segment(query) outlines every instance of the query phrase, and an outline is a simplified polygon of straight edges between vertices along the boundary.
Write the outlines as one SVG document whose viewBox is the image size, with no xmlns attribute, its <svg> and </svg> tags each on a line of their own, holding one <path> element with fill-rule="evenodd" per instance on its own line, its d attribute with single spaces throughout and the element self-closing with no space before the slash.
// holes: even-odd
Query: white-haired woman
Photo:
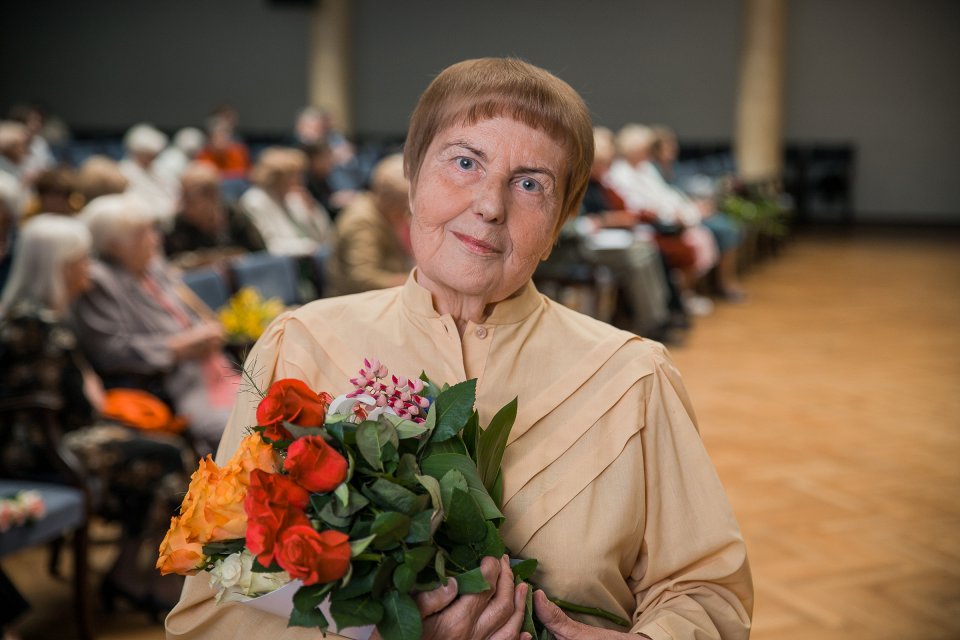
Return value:
<svg viewBox="0 0 960 640">
<path fill-rule="evenodd" d="M 138 196 L 148 203 L 161 226 L 168 229 L 172 224 L 179 195 L 179 183 L 165 178 L 155 165 L 156 158 L 167 146 L 168 138 L 165 134 L 148 124 L 137 124 L 125 133 L 124 142 L 126 156 L 120 163 L 119 167 L 129 184 L 127 191 Z"/>
<path fill-rule="evenodd" d="M 146 205 L 128 193 L 97 198 L 81 212 L 81 218 L 91 230 L 94 251 L 100 259 L 90 267 L 92 285 L 76 302 L 73 308 L 79 342 L 109 386 L 143 388 L 168 401 L 178 413 L 187 419 L 188 427 L 201 453 L 212 450 L 218 442 L 233 403 L 237 380 L 222 353 L 222 329 L 205 307 L 195 299 L 159 258 L 159 236 L 154 226 L 155 219 Z"/>
<path fill-rule="evenodd" d="M 239 202 L 240 208 L 261 234 L 269 252 L 274 254 L 299 256 L 312 254 L 331 239 L 332 231 L 330 216 L 304 187 L 304 174 L 306 167 L 306 156 L 300 151 L 292 148 L 272 147 L 262 153 L 251 175 L 254 186 L 245 192 Z"/>
<path fill-rule="evenodd" d="M 80 221 L 61 216 L 42 214 L 30 219 L 21 230 L 10 278 L 0 299 L 0 397 L 16 397 L 43 390 L 57 395 L 63 402 L 59 423 L 63 431 L 63 444 L 81 460 L 86 471 L 99 479 L 101 514 L 122 524 L 120 555 L 102 583 L 107 605 L 114 595 L 124 596 L 130 603 L 155 615 L 166 606 L 156 595 L 160 584 L 151 571 L 137 563 L 142 551 L 155 545 L 165 525 L 164 518 L 184 489 L 186 480 L 179 441 L 173 437 L 148 435 L 133 429 L 103 422 L 98 417 L 106 399 L 102 383 L 76 347 L 76 340 L 66 321 L 71 302 L 89 288 L 90 233 Z M 17 422 L 0 430 L 0 476 L 21 478 L 48 477 L 56 471 L 50 466 L 38 429 L 26 422 Z"/>
</svg>

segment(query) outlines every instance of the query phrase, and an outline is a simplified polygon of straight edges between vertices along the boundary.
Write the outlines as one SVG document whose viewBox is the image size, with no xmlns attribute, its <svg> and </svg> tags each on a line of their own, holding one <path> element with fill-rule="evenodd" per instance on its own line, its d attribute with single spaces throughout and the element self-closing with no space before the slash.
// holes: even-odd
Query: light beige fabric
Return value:
<svg viewBox="0 0 960 640">
<path fill-rule="evenodd" d="M 372 195 L 365 193 L 356 196 L 349 206 L 342 211 L 336 221 L 336 236 L 335 249 L 328 262 L 329 283 L 332 295 L 342 295 L 395 286 L 403 281 L 403 275 L 407 273 L 412 265 L 412 259 L 407 254 L 389 221 L 378 209 Z"/>
<path fill-rule="evenodd" d="M 530 283 L 518 296 L 498 304 L 482 327 L 469 323 L 462 339 L 452 318 L 435 313 L 429 293 L 415 282 L 415 270 L 403 287 L 314 302 L 277 320 L 257 345 L 247 363 L 262 387 L 281 377 L 296 377 L 335 395 L 349 390 L 347 379 L 356 373 L 364 356 L 378 356 L 395 374 L 416 375 L 423 369 L 435 380 L 453 382 L 477 377 L 480 421 L 488 421 L 499 407 L 519 395 L 519 414 L 504 458 L 506 542 L 515 555 L 537 558 L 542 564 L 534 579 L 555 597 L 608 609 L 634 621 L 633 631 L 658 639 L 746 638 L 749 634 L 752 588 L 744 545 L 721 485 L 700 440 L 687 394 L 663 347 L 570 311 L 541 296 Z M 286 621 L 236 605 L 215 606 L 204 575 L 188 579 L 181 601 L 167 620 L 167 638 L 320 638 L 319 634 L 286 628 Z M 246 427 L 254 424 L 256 396 L 243 394 L 218 451 L 221 462 L 234 452 Z"/>
</svg>

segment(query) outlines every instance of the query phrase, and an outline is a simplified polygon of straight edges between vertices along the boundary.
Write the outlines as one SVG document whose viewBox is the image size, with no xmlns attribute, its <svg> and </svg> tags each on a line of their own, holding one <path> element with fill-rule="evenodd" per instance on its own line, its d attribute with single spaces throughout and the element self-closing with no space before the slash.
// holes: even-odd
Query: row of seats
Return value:
<svg viewBox="0 0 960 640">
<path fill-rule="evenodd" d="M 243 255 L 222 266 L 206 267 L 186 272 L 183 277 L 184 283 L 210 308 L 216 310 L 226 305 L 233 293 L 243 288 L 254 288 L 263 299 L 278 298 L 287 306 L 308 302 L 301 293 L 300 281 L 301 265 L 305 266 L 304 270 L 318 297 L 323 296 L 325 281 L 324 273 L 328 250 L 322 249 L 312 255 L 300 258 L 257 252 Z"/>
</svg>

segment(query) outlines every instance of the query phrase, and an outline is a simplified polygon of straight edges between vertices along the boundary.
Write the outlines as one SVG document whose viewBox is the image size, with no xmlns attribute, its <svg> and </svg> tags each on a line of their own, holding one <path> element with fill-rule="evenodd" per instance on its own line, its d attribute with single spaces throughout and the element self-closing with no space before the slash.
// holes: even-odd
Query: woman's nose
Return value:
<svg viewBox="0 0 960 640">
<path fill-rule="evenodd" d="M 476 190 L 474 206 L 476 214 L 482 217 L 485 222 L 499 224 L 504 222 L 507 214 L 506 205 L 506 189 L 495 179 L 482 180 L 477 186 Z"/>
</svg>

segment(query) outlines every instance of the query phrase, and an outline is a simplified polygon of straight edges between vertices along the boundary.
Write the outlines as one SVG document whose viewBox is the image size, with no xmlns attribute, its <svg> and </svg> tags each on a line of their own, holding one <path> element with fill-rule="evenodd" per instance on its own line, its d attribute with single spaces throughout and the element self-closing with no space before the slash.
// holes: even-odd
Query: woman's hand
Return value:
<svg viewBox="0 0 960 640">
<path fill-rule="evenodd" d="M 422 640 L 518 640 L 529 640 L 529 635 L 520 633 L 523 621 L 526 595 L 528 586 L 524 583 L 514 586 L 513 573 L 505 556 L 499 559 L 485 556 L 481 563 L 481 572 L 492 588 L 480 593 L 457 596 L 457 583 L 451 578 L 446 585 L 432 591 L 419 593 L 415 598 L 423 621 Z M 379 640 L 379 633 L 374 633 L 371 640 Z"/>
<path fill-rule="evenodd" d="M 546 628 L 553 633 L 557 640 L 617 640 L 636 639 L 638 635 L 594 627 L 578 622 L 568 617 L 561 608 L 549 601 L 545 593 L 538 590 L 533 597 L 534 607 L 536 615 Z"/>
<path fill-rule="evenodd" d="M 221 348 L 223 344 L 223 329 L 217 322 L 205 322 L 180 333 L 171 336 L 167 344 L 173 352 L 177 361 L 204 359 Z"/>
</svg>

